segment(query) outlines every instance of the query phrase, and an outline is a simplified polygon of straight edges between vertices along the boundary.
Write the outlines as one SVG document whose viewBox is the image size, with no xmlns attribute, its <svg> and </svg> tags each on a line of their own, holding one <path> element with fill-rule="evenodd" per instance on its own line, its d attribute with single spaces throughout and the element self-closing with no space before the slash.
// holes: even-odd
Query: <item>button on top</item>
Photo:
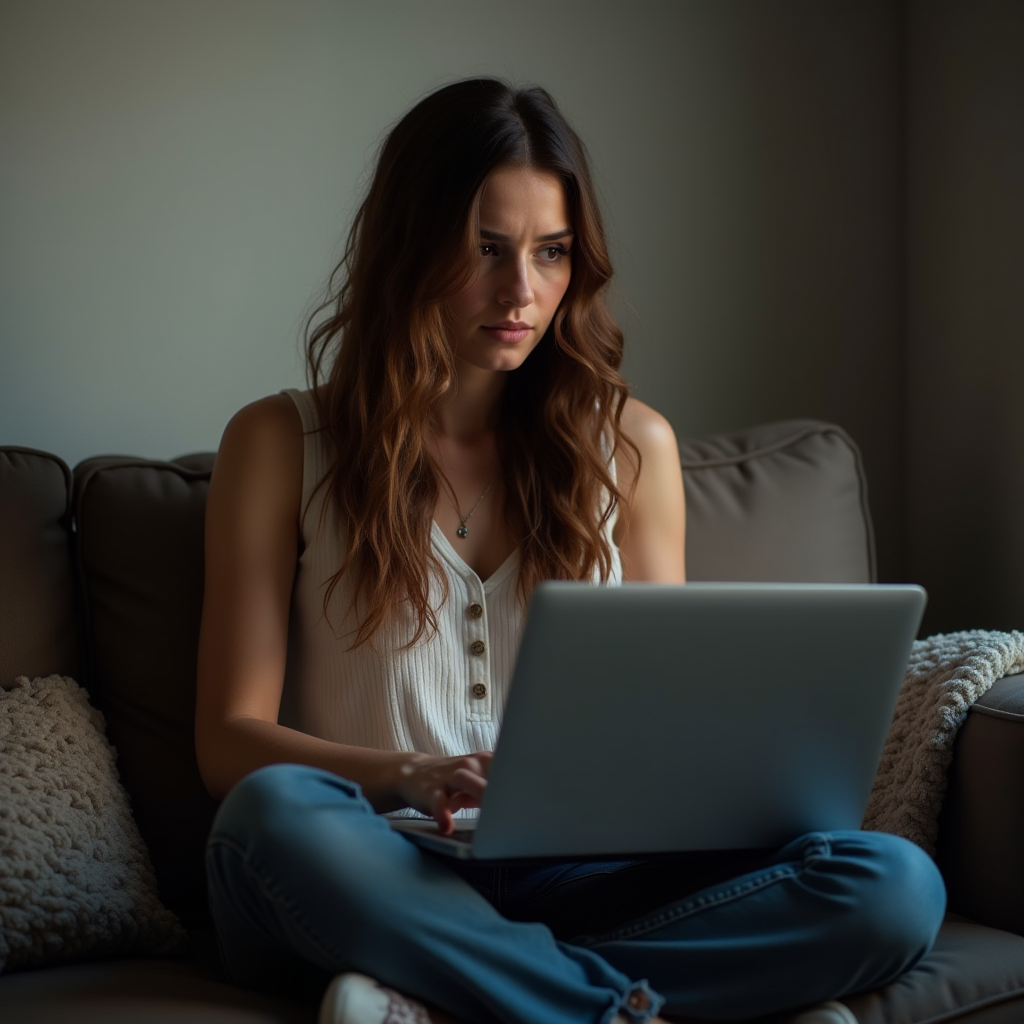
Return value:
<svg viewBox="0 0 1024 1024">
<path fill-rule="evenodd" d="M 477 683 L 472 688 L 472 692 L 477 699 L 485 697 L 487 693 L 487 688 L 485 684 L 481 683 Z"/>
<path fill-rule="evenodd" d="M 481 640 L 476 640 L 469 646 L 472 653 L 476 655 L 482 655 L 486 649 L 485 643 Z"/>
<path fill-rule="evenodd" d="M 468 606 L 468 613 L 472 618 L 477 619 L 483 615 L 483 609 L 481 605 L 477 603 L 474 603 Z"/>
</svg>

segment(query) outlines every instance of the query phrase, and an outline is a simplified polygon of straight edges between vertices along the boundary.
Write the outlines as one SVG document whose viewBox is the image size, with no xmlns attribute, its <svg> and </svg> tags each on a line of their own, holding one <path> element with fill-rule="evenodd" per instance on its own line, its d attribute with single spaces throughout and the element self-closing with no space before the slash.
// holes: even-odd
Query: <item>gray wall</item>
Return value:
<svg viewBox="0 0 1024 1024">
<path fill-rule="evenodd" d="M 948 20 L 947 5 L 856 2 L 809 0 L 521 0 L 516 5 L 468 0 L 335 0 L 92 0 L 88 3 L 4 0 L 0 22 L 0 441 L 49 449 L 71 462 L 105 450 L 159 457 L 214 447 L 231 412 L 251 399 L 304 380 L 299 345 L 304 318 L 320 295 L 382 132 L 424 92 L 457 77 L 488 72 L 548 86 L 591 146 L 619 273 L 614 301 L 627 334 L 627 373 L 640 397 L 665 412 L 681 435 L 728 430 L 779 417 L 813 416 L 842 423 L 865 450 L 884 577 L 908 573 L 907 379 L 904 198 L 905 118 L 929 102 L 928 59 L 914 58 L 921 103 L 904 104 L 909 32 L 922 33 L 932 6 Z M 927 447 L 932 428 L 918 390 L 915 453 Z M 926 362 L 932 331 L 918 325 L 912 359 Z M 935 191 L 935 203 L 962 184 L 955 175 Z M 923 573 L 934 553 L 922 546 L 913 564 Z M 979 111 L 963 111 L 966 132 Z M 958 44 L 950 27 L 942 45 Z"/>
<path fill-rule="evenodd" d="M 929 589 L 932 597 L 925 628 L 935 631 L 972 628 L 1024 629 L 1024 250 L 1024 4 L 1018 0 L 917 0 L 910 8 L 908 23 L 907 264 L 907 572 Z"/>
</svg>

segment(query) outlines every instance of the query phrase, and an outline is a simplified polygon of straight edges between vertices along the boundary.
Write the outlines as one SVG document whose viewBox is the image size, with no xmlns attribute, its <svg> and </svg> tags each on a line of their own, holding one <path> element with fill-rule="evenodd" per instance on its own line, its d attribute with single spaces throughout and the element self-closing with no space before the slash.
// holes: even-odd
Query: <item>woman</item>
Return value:
<svg viewBox="0 0 1024 1024">
<path fill-rule="evenodd" d="M 659 1020 L 658 1011 L 734 1019 L 878 985 L 909 967 L 929 949 L 944 898 L 936 870 L 917 848 L 892 837 L 863 834 L 803 837 L 766 862 L 745 857 L 515 868 L 452 867 L 392 833 L 379 812 L 422 812 L 449 832 L 459 811 L 480 805 L 527 599 L 540 579 L 684 581 L 684 498 L 675 437 L 663 417 L 630 397 L 619 372 L 623 341 L 602 300 L 611 269 L 583 146 L 545 92 L 485 79 L 455 83 L 426 98 L 392 129 L 353 227 L 334 297 L 308 343 L 313 390 L 269 397 L 240 411 L 226 428 L 210 490 L 196 735 L 201 774 L 222 805 L 208 847 L 211 900 L 228 971 L 238 983 L 282 991 L 324 991 L 320 1020 L 358 1024 L 427 1019 L 444 1020 L 564 1023 Z"/>
</svg>

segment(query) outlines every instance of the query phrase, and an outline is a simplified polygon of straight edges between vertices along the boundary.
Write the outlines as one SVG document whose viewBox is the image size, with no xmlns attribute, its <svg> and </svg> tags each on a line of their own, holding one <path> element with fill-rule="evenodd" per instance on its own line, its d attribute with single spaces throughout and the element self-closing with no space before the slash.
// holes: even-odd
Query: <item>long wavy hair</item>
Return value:
<svg viewBox="0 0 1024 1024">
<path fill-rule="evenodd" d="M 370 188 L 353 221 L 342 260 L 331 276 L 329 297 L 310 319 L 307 331 L 308 377 L 336 457 L 324 480 L 346 528 L 346 556 L 324 592 L 324 611 L 344 573 L 355 573 L 352 606 L 360 612 L 353 647 L 369 641 L 406 606 L 416 627 L 406 647 L 438 628 L 429 585 L 433 575 L 447 601 L 449 588 L 429 538 L 441 471 L 424 440 L 437 421 L 437 411 L 457 382 L 448 300 L 472 279 L 479 245 L 478 203 L 483 183 L 498 167 L 525 166 L 553 174 L 563 183 L 574 233 L 570 284 L 545 335 L 521 367 L 509 373 L 498 413 L 498 447 L 508 506 L 527 526 L 519 548 L 518 591 L 523 602 L 542 579 L 608 580 L 613 560 L 606 524 L 623 498 L 609 472 L 609 453 L 630 449 L 638 465 L 639 451 L 620 431 L 620 418 L 629 390 L 619 371 L 623 336 L 605 305 L 604 292 L 613 272 L 584 146 L 545 89 L 518 88 L 497 79 L 483 78 L 456 82 L 426 97 L 397 123 L 383 143 Z"/>
</svg>

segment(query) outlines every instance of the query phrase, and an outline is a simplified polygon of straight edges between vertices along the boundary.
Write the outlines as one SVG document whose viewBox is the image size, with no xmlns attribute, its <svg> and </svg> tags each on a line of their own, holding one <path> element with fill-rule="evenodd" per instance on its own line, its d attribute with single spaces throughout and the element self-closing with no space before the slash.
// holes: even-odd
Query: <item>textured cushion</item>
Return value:
<svg viewBox="0 0 1024 1024">
<path fill-rule="evenodd" d="M 56 673 L 77 676 L 79 672 L 79 632 L 75 613 L 70 548 L 70 522 L 71 474 L 66 465 L 55 456 L 25 448 L 0 447 L 0 644 L 0 686 L 10 686 L 18 675 L 33 677 Z"/>
<path fill-rule="evenodd" d="M 873 582 L 875 578 L 874 542 L 867 500 L 867 486 L 859 451 L 849 436 L 838 427 L 811 421 L 790 421 L 752 428 L 738 433 L 679 443 L 687 498 L 687 575 L 692 580 L 807 582 Z"/>
<path fill-rule="evenodd" d="M 84 691 L 68 677 L 52 676 L 30 682 L 22 676 L 11 689 L 0 691 L 0 927 L 0 970 L 31 967 L 114 954 L 173 952 L 186 938 L 177 920 L 159 903 L 152 869 L 117 776 L 112 749 L 104 737 L 102 716 L 90 707 Z"/>
<path fill-rule="evenodd" d="M 106 716 L 108 735 L 118 751 L 121 779 L 131 798 L 138 824 L 151 853 L 164 901 L 190 925 L 207 917 L 203 849 L 216 804 L 207 794 L 198 773 L 193 742 L 196 664 L 203 581 L 203 518 L 213 455 L 173 463 L 111 458 L 88 460 L 76 467 L 74 501 L 83 614 L 88 625 L 87 674 L 89 692 Z"/>
</svg>

